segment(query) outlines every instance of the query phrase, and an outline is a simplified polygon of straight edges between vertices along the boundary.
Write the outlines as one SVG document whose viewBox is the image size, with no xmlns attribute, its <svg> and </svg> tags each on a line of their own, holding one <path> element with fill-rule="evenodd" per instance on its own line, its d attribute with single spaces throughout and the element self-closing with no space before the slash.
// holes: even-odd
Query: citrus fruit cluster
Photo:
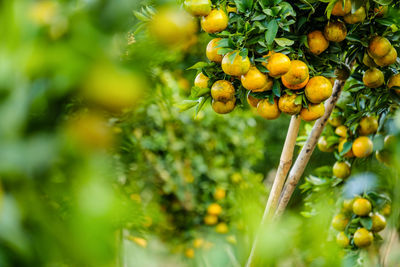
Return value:
<svg viewBox="0 0 400 267">
<path fill-rule="evenodd" d="M 339 246 L 346 248 L 352 247 L 353 248 L 362 248 L 370 246 L 374 240 L 378 238 L 378 232 L 382 231 L 386 226 L 387 222 L 385 216 L 390 216 L 390 204 L 386 202 L 378 212 L 378 208 L 373 205 L 375 202 L 370 199 L 368 195 L 364 197 L 358 196 L 352 199 L 347 199 L 342 202 L 341 212 L 334 216 L 332 223 L 332 227 L 339 232 L 336 237 L 336 241 Z"/>
</svg>

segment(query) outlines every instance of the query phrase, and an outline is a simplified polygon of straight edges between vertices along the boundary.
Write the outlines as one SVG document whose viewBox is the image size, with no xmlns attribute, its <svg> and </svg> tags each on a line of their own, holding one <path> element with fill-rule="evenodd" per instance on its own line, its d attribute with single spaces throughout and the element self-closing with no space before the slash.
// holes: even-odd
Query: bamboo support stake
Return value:
<svg viewBox="0 0 400 267">
<path fill-rule="evenodd" d="M 320 136 L 335 106 L 339 98 L 345 82 L 343 81 L 336 80 L 334 85 L 333 92 L 332 96 L 328 100 L 325 105 L 325 113 L 320 119 L 316 121 L 310 134 L 307 140 L 294 164 L 292 169 L 290 170 L 289 175 L 281 195 L 277 209 L 275 213 L 275 217 L 279 217 L 284 211 L 307 165 L 314 150 Z"/>
<path fill-rule="evenodd" d="M 276 207 L 286 178 L 291 166 L 297 137 L 301 121 L 300 116 L 292 115 L 287 134 L 280 159 L 280 163 L 275 177 L 273 185 L 271 189 L 265 210 L 260 224 L 260 228 L 266 222 L 268 217 L 272 215 Z M 254 256 L 257 244 L 258 238 L 257 240 L 258 235 L 256 235 L 247 264 L 247 266 L 250 266 Z"/>
</svg>

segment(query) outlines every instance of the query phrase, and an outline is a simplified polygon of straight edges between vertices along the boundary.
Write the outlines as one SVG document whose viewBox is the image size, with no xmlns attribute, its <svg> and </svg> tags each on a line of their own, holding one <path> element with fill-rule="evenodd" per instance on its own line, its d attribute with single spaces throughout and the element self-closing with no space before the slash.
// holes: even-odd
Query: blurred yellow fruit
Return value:
<svg viewBox="0 0 400 267">
<path fill-rule="evenodd" d="M 318 30 L 311 32 L 307 35 L 307 40 L 310 51 L 312 53 L 315 55 L 318 55 L 325 51 L 329 46 L 329 41 L 327 40 L 326 39 L 322 32 Z"/>
<path fill-rule="evenodd" d="M 337 1 L 332 10 L 332 12 L 331 14 L 335 16 L 344 16 L 350 13 L 351 11 L 352 5 L 350 0 L 345 0 L 344 6 L 342 0 L 337 0 Z"/>
<path fill-rule="evenodd" d="M 373 143 L 371 139 L 366 136 L 361 136 L 354 140 L 352 147 L 352 150 L 354 154 L 357 158 L 363 158 L 369 156 L 373 151 Z"/>
<path fill-rule="evenodd" d="M 337 230 L 339 231 L 343 231 L 349 222 L 349 220 L 345 214 L 339 213 L 333 218 L 332 223 L 332 227 Z"/>
<path fill-rule="evenodd" d="M 353 199 L 345 199 L 343 202 L 343 212 L 349 213 L 347 212 L 353 212 L 353 204 L 355 200 Z"/>
<path fill-rule="evenodd" d="M 132 236 L 128 236 L 128 239 L 132 241 L 138 245 L 144 248 L 148 247 L 147 246 L 147 240 L 144 239 L 144 238 Z"/>
<path fill-rule="evenodd" d="M 346 234 L 342 231 L 343 232 L 339 232 L 336 237 L 336 241 L 339 246 L 344 248 L 345 247 L 349 246 L 350 242 L 350 241 Z"/>
<path fill-rule="evenodd" d="M 204 223 L 207 225 L 215 225 L 218 221 L 218 217 L 214 215 L 206 215 L 204 218 Z"/>
<path fill-rule="evenodd" d="M 342 139 L 344 140 L 340 141 L 338 148 L 338 152 L 340 153 L 342 152 L 344 148 L 344 144 L 349 141 L 346 140 L 348 139 Z M 352 148 L 350 148 L 350 149 L 344 156 L 344 157 L 349 158 L 354 157 L 354 154 Z"/>
<path fill-rule="evenodd" d="M 222 188 L 218 188 L 215 190 L 214 197 L 217 201 L 218 200 L 224 199 L 226 195 L 226 191 Z"/>
<path fill-rule="evenodd" d="M 364 21 L 366 17 L 366 11 L 364 7 L 362 5 L 361 7 L 354 12 L 355 13 L 348 14 L 345 16 L 344 17 L 345 22 L 349 24 L 353 24 L 360 23 Z"/>
<path fill-rule="evenodd" d="M 375 68 L 371 68 L 365 72 L 363 76 L 363 81 L 364 85 L 370 88 L 377 88 L 383 85 L 384 83 L 384 74 L 379 69 Z"/>
<path fill-rule="evenodd" d="M 186 257 L 192 259 L 190 258 L 194 258 L 195 254 L 195 253 L 194 249 L 190 248 L 189 248 L 185 250 L 185 255 Z"/>
<path fill-rule="evenodd" d="M 185 9 L 190 13 L 195 16 L 207 16 L 211 11 L 211 1 L 209 0 L 185 0 L 184 3 Z"/>
<path fill-rule="evenodd" d="M 347 31 L 346 27 L 344 23 L 339 21 L 331 21 L 327 23 L 324 29 L 324 34 L 325 38 L 329 41 L 335 42 L 339 42 L 343 41 L 346 37 L 347 35 Z"/>
<path fill-rule="evenodd" d="M 218 51 L 222 48 L 218 48 L 218 42 L 222 39 L 220 38 L 214 38 L 216 39 L 212 39 L 208 44 L 206 50 L 206 55 L 209 60 L 213 62 L 220 63 L 222 62 L 223 56 L 223 55 L 218 54 Z"/>
<path fill-rule="evenodd" d="M 234 235 L 230 235 L 226 237 L 226 239 L 229 243 L 233 244 L 237 244 L 237 241 L 235 236 Z"/>
<path fill-rule="evenodd" d="M 193 242 L 194 249 L 195 248 L 199 248 L 204 244 L 204 240 L 200 238 L 196 238 Z"/>
<path fill-rule="evenodd" d="M 399 73 L 397 74 L 396 74 L 390 77 L 388 83 L 388 88 L 391 89 L 393 87 L 400 87 L 400 73 Z M 400 89 L 395 89 L 395 92 L 398 94 L 400 94 Z"/>
<path fill-rule="evenodd" d="M 349 177 L 351 173 L 351 167 L 349 163 L 347 162 L 339 162 L 339 161 L 335 163 L 333 167 L 333 175 L 338 178 L 341 179 L 345 179 Z"/>
<path fill-rule="evenodd" d="M 371 57 L 375 59 L 376 58 L 380 58 L 385 56 L 389 53 L 392 48 L 392 46 L 389 40 L 384 37 L 380 36 L 375 36 L 370 40 L 368 48 L 368 52 Z"/>
<path fill-rule="evenodd" d="M 397 50 L 393 47 L 392 47 L 389 53 L 386 55 L 380 58 L 375 58 L 374 60 L 377 65 L 383 67 L 391 65 L 395 63 L 396 63 L 397 57 Z"/>
<path fill-rule="evenodd" d="M 196 76 L 194 83 L 195 86 L 201 88 L 208 88 L 208 83 L 210 79 L 201 72 Z"/>
<path fill-rule="evenodd" d="M 318 147 L 321 152 L 333 152 L 335 150 L 335 146 L 334 145 L 328 146 L 328 144 L 327 140 L 325 136 L 321 136 L 318 141 Z"/>
<path fill-rule="evenodd" d="M 362 136 L 373 134 L 377 132 L 378 128 L 378 122 L 377 118 L 371 116 L 368 116 L 364 117 L 360 120 L 359 127 L 358 131 L 360 135 L 364 135 Z"/>
<path fill-rule="evenodd" d="M 378 213 L 376 213 L 371 216 L 372 222 L 372 226 L 371 230 L 374 232 L 378 232 L 383 230 L 386 226 L 386 221 L 385 217 Z"/>
<path fill-rule="evenodd" d="M 207 211 L 208 214 L 217 216 L 221 214 L 222 210 L 222 207 L 217 203 L 213 203 L 208 206 Z"/>
<path fill-rule="evenodd" d="M 41 25 L 48 25 L 52 23 L 56 17 L 59 9 L 57 2 L 48 0 L 44 0 L 46 1 L 36 1 L 31 7 L 29 11 L 29 16 L 34 23 Z"/>
<path fill-rule="evenodd" d="M 220 222 L 222 223 L 217 224 L 215 228 L 216 232 L 221 234 L 225 234 L 229 231 L 228 227 L 226 223 Z"/>
<path fill-rule="evenodd" d="M 344 125 L 342 125 L 338 127 L 335 130 L 335 134 L 341 137 L 346 138 L 348 135 L 348 128 Z"/>
<path fill-rule="evenodd" d="M 390 216 L 391 212 L 391 205 L 389 204 L 384 204 L 386 205 L 382 208 L 381 213 L 385 216 L 387 217 Z"/>
</svg>

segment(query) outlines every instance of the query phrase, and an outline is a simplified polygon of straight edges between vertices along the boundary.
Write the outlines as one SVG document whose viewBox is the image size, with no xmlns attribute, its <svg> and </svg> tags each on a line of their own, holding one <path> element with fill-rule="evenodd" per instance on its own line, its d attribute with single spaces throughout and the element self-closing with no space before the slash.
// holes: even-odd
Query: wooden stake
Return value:
<svg viewBox="0 0 400 267">
<path fill-rule="evenodd" d="M 300 179 L 303 174 L 306 167 L 314 150 L 319 138 L 338 100 L 342 90 L 345 83 L 346 82 L 342 81 L 336 80 L 334 85 L 333 92 L 332 96 L 326 101 L 325 106 L 325 113 L 314 125 L 312 131 L 307 140 L 294 164 L 290 172 L 279 201 L 277 209 L 275 213 L 275 217 L 279 217 L 284 211 Z"/>
<path fill-rule="evenodd" d="M 292 164 L 293 154 L 300 125 L 301 121 L 300 116 L 292 115 L 286 138 L 282 152 L 279 165 L 274 181 L 262 219 L 260 225 L 260 229 L 264 225 L 267 220 L 274 212 L 276 207 L 286 178 Z M 250 255 L 248 259 L 247 266 L 251 266 L 251 263 L 253 259 L 257 244 L 258 238 L 258 234 L 257 234 L 253 243 Z"/>
</svg>

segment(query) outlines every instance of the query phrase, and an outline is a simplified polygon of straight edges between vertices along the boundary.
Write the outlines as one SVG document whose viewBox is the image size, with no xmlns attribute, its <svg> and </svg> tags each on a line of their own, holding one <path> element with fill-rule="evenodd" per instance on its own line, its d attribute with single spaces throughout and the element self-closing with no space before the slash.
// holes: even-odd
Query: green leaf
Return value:
<svg viewBox="0 0 400 267">
<path fill-rule="evenodd" d="M 294 41 L 286 38 L 275 38 L 275 42 L 280 46 L 286 47 L 284 46 L 290 46 L 294 44 Z"/>
<path fill-rule="evenodd" d="M 253 0 L 234 0 L 235 3 L 238 11 L 242 13 L 244 13 L 251 10 L 253 6 Z"/>
<path fill-rule="evenodd" d="M 268 29 L 265 36 L 266 41 L 268 45 L 271 45 L 273 42 L 277 34 L 278 30 L 278 23 L 274 19 L 269 22 L 267 27 Z"/>
<path fill-rule="evenodd" d="M 195 64 L 187 69 L 187 70 L 200 69 L 210 66 L 214 65 L 212 64 L 214 63 L 203 62 L 199 62 Z"/>
<path fill-rule="evenodd" d="M 352 146 L 352 142 L 347 142 L 349 141 L 345 142 L 343 146 L 343 150 L 341 151 L 340 156 L 344 156 L 345 154 L 351 150 Z"/>
<path fill-rule="evenodd" d="M 394 1 L 392 0 L 372 0 L 375 2 L 381 5 L 388 5 L 392 3 Z"/>
<path fill-rule="evenodd" d="M 204 105 L 210 97 L 210 96 L 206 97 L 203 97 L 199 98 L 199 103 L 197 107 L 196 108 L 195 116 L 197 116 L 199 112 L 203 109 Z"/>
<path fill-rule="evenodd" d="M 190 109 L 199 104 L 199 101 L 197 100 L 185 100 L 180 103 L 177 103 L 173 105 L 178 108 L 180 112 L 182 112 Z"/>
<path fill-rule="evenodd" d="M 368 230 L 371 230 L 372 226 L 372 219 L 369 217 L 361 217 L 360 220 L 361 225 Z"/>
<path fill-rule="evenodd" d="M 275 96 L 280 97 L 281 95 L 281 89 L 280 84 L 278 80 L 274 80 L 274 82 L 272 90 Z"/>
</svg>

